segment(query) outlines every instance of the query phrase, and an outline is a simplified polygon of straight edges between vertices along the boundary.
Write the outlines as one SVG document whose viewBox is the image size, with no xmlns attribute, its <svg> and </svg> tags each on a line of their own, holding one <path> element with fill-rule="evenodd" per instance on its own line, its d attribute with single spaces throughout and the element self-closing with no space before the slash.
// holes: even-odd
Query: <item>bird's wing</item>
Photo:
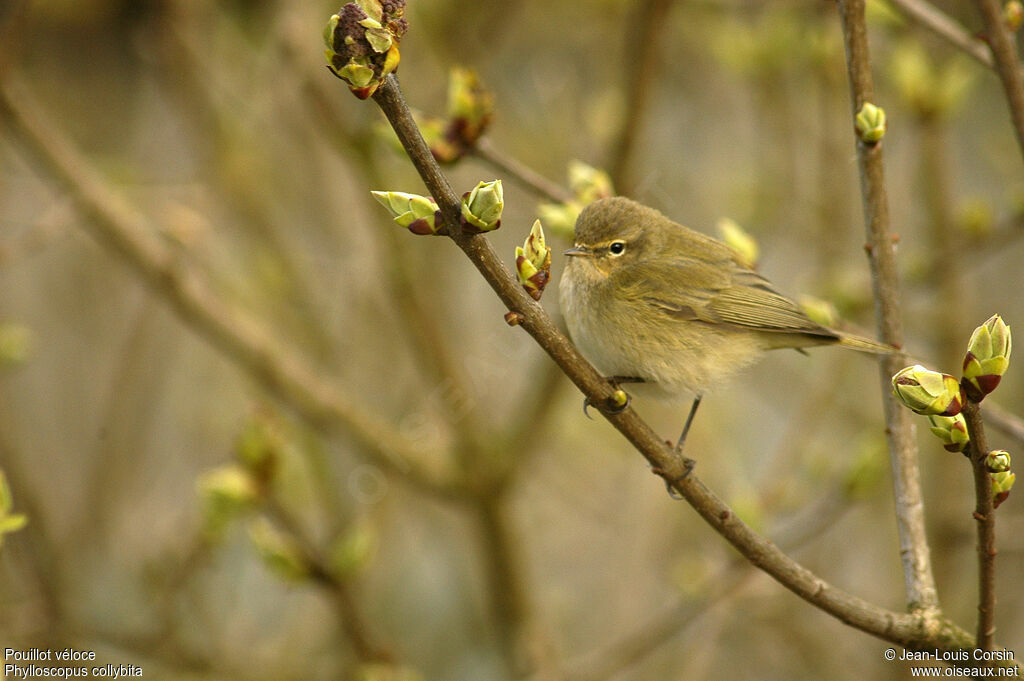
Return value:
<svg viewBox="0 0 1024 681">
<path fill-rule="evenodd" d="M 791 300 L 775 291 L 767 280 L 755 272 L 737 263 L 731 253 L 709 255 L 705 253 L 699 258 L 675 257 L 658 264 L 645 263 L 643 276 L 638 276 L 635 270 L 623 278 L 622 289 L 629 297 L 654 306 L 677 319 L 730 325 L 768 332 L 801 333 L 834 338 L 835 333 L 815 323 Z M 687 286 L 678 286 L 680 281 L 685 281 Z"/>
</svg>

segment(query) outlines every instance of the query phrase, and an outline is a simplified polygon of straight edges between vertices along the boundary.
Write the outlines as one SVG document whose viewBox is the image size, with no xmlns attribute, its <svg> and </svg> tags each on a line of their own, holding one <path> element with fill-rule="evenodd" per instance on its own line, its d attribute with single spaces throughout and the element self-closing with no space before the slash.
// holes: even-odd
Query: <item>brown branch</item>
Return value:
<svg viewBox="0 0 1024 681">
<path fill-rule="evenodd" d="M 487 138 L 481 138 L 470 151 L 471 154 L 504 173 L 535 194 L 544 199 L 557 203 L 568 202 L 573 198 L 569 192 L 559 185 L 547 179 L 532 169 L 513 158 L 499 152 Z"/>
<path fill-rule="evenodd" d="M 171 304 L 178 316 L 272 394 L 282 400 L 313 425 L 325 431 L 340 431 L 353 439 L 373 463 L 422 489 L 449 497 L 453 492 L 447 482 L 436 478 L 418 465 L 422 453 L 411 443 L 394 432 L 393 427 L 348 397 L 351 393 L 329 383 L 301 357 L 290 352 L 287 344 L 272 336 L 259 320 L 217 296 L 198 273 L 181 265 L 174 250 L 158 237 L 146 218 L 133 209 L 121 196 L 111 191 L 73 145 L 41 111 L 32 94 L 25 87 L 6 81 L 0 83 L 0 117 L 40 168 L 70 194 L 88 218 L 85 223 L 99 241 L 126 261 L 149 285 Z"/>
<path fill-rule="evenodd" d="M 1015 42 L 1003 17 L 1002 4 L 997 0 L 974 0 L 983 19 L 988 42 L 991 48 L 996 70 L 1003 85 L 1020 151 L 1024 156 L 1024 74 L 1022 74 Z"/>
<path fill-rule="evenodd" d="M 994 66 L 991 51 L 985 42 L 975 37 L 960 24 L 937 8 L 924 0 L 889 0 L 890 4 L 907 18 L 914 21 L 947 41 L 986 67 L 990 68 Z"/>
<path fill-rule="evenodd" d="M 911 412 L 901 406 L 891 394 L 890 377 L 902 367 L 903 359 L 899 354 L 880 357 L 880 373 L 893 480 L 896 518 L 909 608 L 928 616 L 936 614 L 939 606 L 926 535 L 917 451 Z M 893 237 L 891 233 L 881 143 L 871 144 L 858 140 L 857 152 L 876 314 L 881 340 L 901 348 L 903 340 L 898 278 Z M 865 102 L 873 102 L 874 94 L 867 38 L 864 0 L 838 0 L 847 58 L 853 113 L 857 113 Z"/>
<path fill-rule="evenodd" d="M 977 547 L 979 566 L 979 592 L 976 649 L 991 650 L 993 645 L 995 600 L 995 519 L 992 484 L 986 461 L 989 450 L 979 404 L 968 399 L 963 411 L 970 438 L 969 454 L 974 476 L 976 503 L 974 518 L 977 522 Z"/>
<path fill-rule="evenodd" d="M 631 407 L 619 413 L 601 413 L 645 458 L 668 479 L 675 479 L 674 488 L 709 524 L 751 562 L 802 598 L 849 625 L 888 641 L 916 649 L 961 650 L 972 644 L 971 636 L 926 608 L 904 614 L 884 609 L 834 587 L 792 559 L 774 544 L 756 533 L 739 519 L 723 501 L 704 485 L 694 472 L 683 478 L 685 466 L 670 444 L 660 439 Z M 578 352 L 574 346 L 558 331 L 539 303 L 530 298 L 501 262 L 485 236 L 463 235 L 457 228 L 458 199 L 447 182 L 422 139 L 394 76 L 390 76 L 373 96 L 393 125 L 411 160 L 440 207 L 451 238 L 466 254 L 509 310 L 518 313 L 523 327 L 594 405 L 609 405 L 614 389 Z"/>
</svg>

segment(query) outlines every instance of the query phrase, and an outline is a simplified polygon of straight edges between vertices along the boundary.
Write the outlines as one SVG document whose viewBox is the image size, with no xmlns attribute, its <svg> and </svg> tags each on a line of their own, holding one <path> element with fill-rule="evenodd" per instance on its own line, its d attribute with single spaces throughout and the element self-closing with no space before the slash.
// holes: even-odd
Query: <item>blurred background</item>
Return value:
<svg viewBox="0 0 1024 681">
<path fill-rule="evenodd" d="M 84 157 L 86 174 L 59 177 L 14 125 L 0 125 L 0 463 L 27 527 L 5 536 L 0 553 L 0 647 L 95 650 L 99 664 L 137 664 L 150 679 L 276 679 L 903 679 L 909 668 L 882 658 L 887 644 L 844 626 L 750 568 L 683 503 L 673 501 L 636 452 L 603 420 L 583 417 L 580 395 L 525 333 L 504 323 L 505 309 L 449 240 L 416 237 L 392 223 L 368 190 L 425 191 L 407 158 L 396 152 L 377 106 L 356 100 L 325 68 L 321 30 L 336 4 L 250 0 L 55 0 L 0 3 L 2 78 L 68 158 Z M 413 108 L 442 115 L 452 66 L 471 67 L 494 96 L 496 114 L 486 137 L 493 156 L 520 162 L 561 186 L 574 158 L 609 171 L 616 188 L 707 234 L 722 217 L 741 223 L 761 244 L 761 269 L 783 292 L 828 300 L 852 329 L 874 331 L 848 90 L 838 17 L 832 2 L 716 0 L 616 2 L 410 0 L 399 78 Z M 997 311 L 1013 326 L 1024 320 L 1021 159 L 996 75 L 878 3 L 871 6 L 870 37 L 878 97 L 890 120 L 884 143 L 890 204 L 902 268 L 907 351 L 955 374 L 972 329 Z M 870 358 L 824 349 L 776 354 L 707 397 L 686 446 L 702 477 L 748 522 L 826 580 L 887 609 L 906 609 L 876 370 Z M 929 537 L 944 612 L 973 632 L 977 590 L 972 478 L 965 458 L 942 450 L 921 419 L 918 431 Z M 1014 494 L 998 511 L 998 643 L 1017 650 L 1024 634 L 1024 517 Z M 457 192 L 498 177 L 506 186 L 503 228 L 487 236 L 510 265 L 544 199 L 486 158 L 472 154 L 446 169 Z M 148 269 L 103 226 L 111 217 L 77 200 L 76 176 L 118 206 L 159 267 Z M 677 437 L 687 406 L 633 402 L 665 439 Z M 1019 414 L 1024 383 L 1012 366 L 992 400 Z M 939 2 L 972 33 L 982 25 L 967 3 Z M 1019 452 L 1021 443 L 993 429 L 990 444 Z M 556 282 L 567 242 L 552 238 Z M 559 319 L 554 283 L 541 302 Z M 240 328 L 249 345 L 223 336 Z"/>
</svg>

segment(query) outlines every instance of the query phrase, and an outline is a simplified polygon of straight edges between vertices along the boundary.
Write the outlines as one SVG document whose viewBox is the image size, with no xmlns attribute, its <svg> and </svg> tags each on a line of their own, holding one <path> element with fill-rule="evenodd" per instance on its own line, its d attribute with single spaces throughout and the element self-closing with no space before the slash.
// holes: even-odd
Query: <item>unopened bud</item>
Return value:
<svg viewBox="0 0 1024 681">
<path fill-rule="evenodd" d="M 481 182 L 470 192 L 463 195 L 461 210 L 463 221 L 463 227 L 467 233 L 479 233 L 495 230 L 500 227 L 503 208 L 503 192 L 501 180 L 495 180 L 490 182 Z"/>
<path fill-rule="evenodd" d="M 1015 474 L 1008 471 L 993 473 L 990 477 L 992 482 L 993 496 L 993 506 L 996 508 L 1007 499 L 1015 481 Z"/>
<path fill-rule="evenodd" d="M 964 452 L 970 440 L 965 419 L 961 413 L 951 417 L 934 415 L 927 416 L 931 425 L 930 430 L 937 437 L 942 440 L 945 450 L 953 452 Z"/>
<path fill-rule="evenodd" d="M 903 369 L 892 377 L 893 394 L 907 407 L 919 414 L 929 415 L 954 416 L 961 411 L 964 399 L 961 386 L 953 376 L 929 370 L 919 364 Z"/>
<path fill-rule="evenodd" d="M 1008 369 L 1012 346 L 1010 327 L 1004 323 L 1000 316 L 995 314 L 973 332 L 963 364 L 963 384 L 968 397 L 973 401 L 980 402 L 999 385 L 1002 376 Z"/>
<path fill-rule="evenodd" d="M 585 206 L 599 199 L 612 196 L 614 192 L 610 176 L 604 171 L 577 160 L 571 160 L 568 165 L 568 177 L 570 188 L 578 201 Z"/>
<path fill-rule="evenodd" d="M 880 108 L 869 102 L 865 102 L 855 118 L 855 125 L 858 136 L 863 141 L 870 144 L 874 144 L 880 141 L 885 134 L 887 123 L 884 109 Z"/>
<path fill-rule="evenodd" d="M 986 457 L 986 466 L 990 473 L 994 474 L 1009 471 L 1011 460 L 1009 453 L 1005 450 L 991 450 Z"/>
<path fill-rule="evenodd" d="M 525 290 L 536 300 L 540 299 L 543 291 L 550 278 L 551 250 L 546 243 L 542 226 L 540 220 L 536 220 L 523 246 L 515 249 L 517 275 Z"/>
<path fill-rule="evenodd" d="M 370 191 L 375 199 L 390 212 L 397 224 L 408 229 L 415 234 L 424 235 L 437 234 L 439 221 L 439 211 L 433 198 L 409 193 L 388 191 Z"/>
</svg>

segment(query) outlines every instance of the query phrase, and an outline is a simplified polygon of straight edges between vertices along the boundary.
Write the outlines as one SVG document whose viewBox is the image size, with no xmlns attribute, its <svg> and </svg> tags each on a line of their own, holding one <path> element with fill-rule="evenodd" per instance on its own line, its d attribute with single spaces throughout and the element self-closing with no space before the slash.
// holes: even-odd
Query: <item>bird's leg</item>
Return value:
<svg viewBox="0 0 1024 681">
<path fill-rule="evenodd" d="M 604 377 L 618 390 L 621 383 L 642 383 L 646 380 L 639 377 L 623 376 Z M 624 403 L 620 404 L 609 401 L 606 407 L 605 411 L 610 414 L 618 414 L 625 410 L 629 405 L 631 400 L 630 396 L 622 391 L 626 396 Z M 594 406 L 589 397 L 585 397 L 583 406 L 584 414 L 589 418 L 588 408 Z"/>
<path fill-rule="evenodd" d="M 682 474 L 673 478 L 669 478 L 667 473 L 663 470 L 655 468 L 653 471 L 664 479 L 669 495 L 674 499 L 682 499 L 682 497 L 676 494 L 673 488 L 675 484 L 679 483 L 687 477 L 696 465 L 695 460 L 683 456 L 682 452 L 687 435 L 702 399 L 702 395 L 697 393 L 692 404 L 680 436 L 674 449 L 674 453 L 681 458 L 684 469 Z"/>
</svg>

